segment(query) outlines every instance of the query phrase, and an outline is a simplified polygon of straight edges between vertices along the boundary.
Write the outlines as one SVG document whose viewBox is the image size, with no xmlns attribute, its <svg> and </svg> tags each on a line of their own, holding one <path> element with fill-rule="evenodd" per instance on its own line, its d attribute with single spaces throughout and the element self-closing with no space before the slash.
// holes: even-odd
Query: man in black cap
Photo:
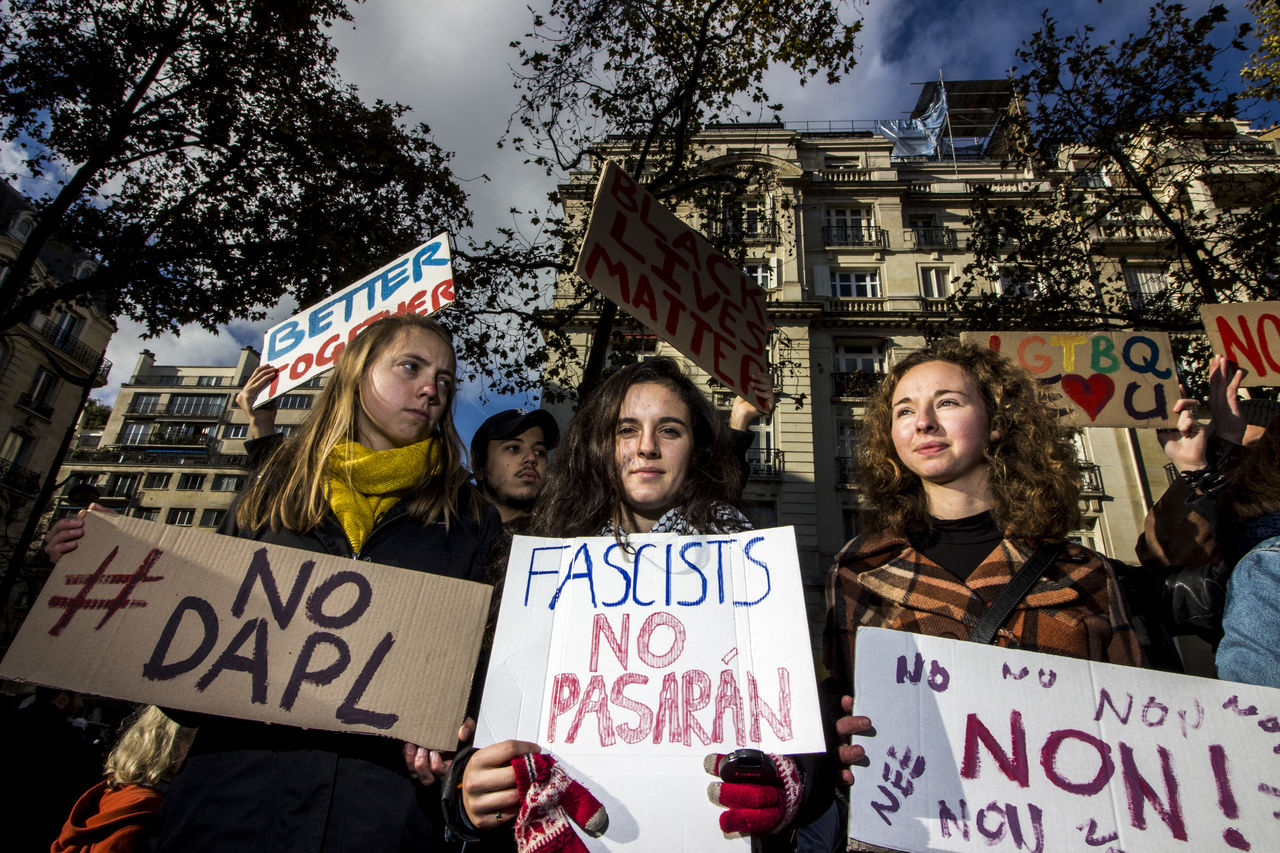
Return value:
<svg viewBox="0 0 1280 853">
<path fill-rule="evenodd" d="M 559 428 L 554 418 L 544 409 L 509 409 L 487 418 L 476 431 L 472 440 L 471 453 L 474 477 L 480 489 L 499 511 L 504 527 L 513 531 L 524 526 L 536 500 L 545 484 L 548 452 L 558 444 Z"/>
</svg>

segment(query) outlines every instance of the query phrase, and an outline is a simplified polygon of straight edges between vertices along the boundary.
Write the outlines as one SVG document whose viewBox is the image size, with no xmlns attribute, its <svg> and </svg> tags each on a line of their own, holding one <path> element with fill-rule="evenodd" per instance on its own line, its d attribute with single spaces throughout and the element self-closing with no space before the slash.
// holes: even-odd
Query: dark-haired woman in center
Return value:
<svg viewBox="0 0 1280 853">
<path fill-rule="evenodd" d="M 621 369 L 605 380 L 583 401 L 568 428 L 550 468 L 548 483 L 535 509 L 530 530 L 533 535 L 561 538 L 605 535 L 624 540 L 631 534 L 668 533 L 684 535 L 740 532 L 751 525 L 739 509 L 742 489 L 742 468 L 730 445 L 728 429 L 719 413 L 673 359 L 658 357 Z M 749 797 L 762 798 L 754 811 L 740 806 L 730 783 L 719 787 L 722 831 L 785 837 L 790 829 L 830 803 L 829 790 L 818 791 L 828 799 L 809 796 L 818 778 L 813 768 L 781 755 L 779 762 L 781 783 L 767 790 L 737 791 Z M 494 826 L 493 812 L 512 814 L 514 777 L 510 767 L 492 764 L 478 754 L 469 757 L 462 784 L 469 801 L 480 807 L 467 817 L 481 829 Z M 719 762 L 707 769 L 716 775 Z"/>
<path fill-rule="evenodd" d="M 1141 654 L 1112 564 L 1102 555 L 1066 541 L 1067 533 L 1079 526 L 1080 471 L 1073 446 L 1028 373 L 990 349 L 948 340 L 911 354 L 894 365 L 868 401 L 864 438 L 858 454 L 866 533 L 844 545 L 828 578 L 826 652 L 828 667 L 851 695 L 857 627 L 881 627 L 964 640 L 1003 588 L 1038 549 L 1049 545 L 1056 556 L 997 633 L 996 645 L 1128 665 L 1141 665 Z M 836 727 L 845 738 L 853 731 L 853 717 L 844 717 Z M 855 760 L 847 744 L 840 748 L 843 765 Z"/>
</svg>

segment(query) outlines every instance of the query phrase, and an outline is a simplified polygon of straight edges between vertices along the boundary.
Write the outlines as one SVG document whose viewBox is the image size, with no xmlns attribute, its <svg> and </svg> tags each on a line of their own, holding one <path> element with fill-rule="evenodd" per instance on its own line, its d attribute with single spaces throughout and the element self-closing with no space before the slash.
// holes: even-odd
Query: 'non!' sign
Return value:
<svg viewBox="0 0 1280 853">
<path fill-rule="evenodd" d="M 1172 407 L 1179 397 L 1178 381 L 1167 334 L 1154 332 L 994 331 L 962 333 L 961 339 L 990 347 L 1028 370 L 1043 387 L 1047 399 L 1065 423 L 1082 427 L 1170 427 L 1177 421 Z"/>
</svg>

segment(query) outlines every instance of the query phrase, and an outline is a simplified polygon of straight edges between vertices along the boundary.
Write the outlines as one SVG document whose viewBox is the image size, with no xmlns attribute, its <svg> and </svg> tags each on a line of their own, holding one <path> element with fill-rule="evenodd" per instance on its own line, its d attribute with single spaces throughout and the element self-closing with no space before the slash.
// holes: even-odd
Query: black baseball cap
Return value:
<svg viewBox="0 0 1280 853">
<path fill-rule="evenodd" d="M 508 409 L 491 416 L 483 422 L 474 434 L 471 444 L 472 465 L 474 470 L 484 468 L 487 463 L 488 445 L 490 441 L 507 439 L 517 436 L 534 427 L 541 427 L 548 450 L 553 449 L 559 442 L 559 428 L 554 418 L 546 409 L 538 409 Z"/>
</svg>

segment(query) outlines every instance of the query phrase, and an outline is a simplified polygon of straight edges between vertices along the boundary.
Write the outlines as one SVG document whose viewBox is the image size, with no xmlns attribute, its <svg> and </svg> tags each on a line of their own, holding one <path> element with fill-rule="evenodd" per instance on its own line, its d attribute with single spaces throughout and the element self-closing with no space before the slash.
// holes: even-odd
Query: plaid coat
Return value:
<svg viewBox="0 0 1280 853">
<path fill-rule="evenodd" d="M 851 689 L 856 631 L 859 626 L 883 627 L 941 637 L 965 639 L 1000 591 L 1035 550 L 1025 542 L 1006 538 L 963 582 L 918 552 L 903 537 L 882 533 L 853 539 L 841 550 L 827 581 L 827 623 L 824 635 L 825 663 L 847 691 Z M 996 645 L 1126 665 L 1143 665 L 1138 640 L 1130 625 L 1115 572 L 1105 557 L 1077 545 L 1067 543 L 1054 565 L 1050 566 L 1014 610 L 995 640 Z"/>
</svg>

